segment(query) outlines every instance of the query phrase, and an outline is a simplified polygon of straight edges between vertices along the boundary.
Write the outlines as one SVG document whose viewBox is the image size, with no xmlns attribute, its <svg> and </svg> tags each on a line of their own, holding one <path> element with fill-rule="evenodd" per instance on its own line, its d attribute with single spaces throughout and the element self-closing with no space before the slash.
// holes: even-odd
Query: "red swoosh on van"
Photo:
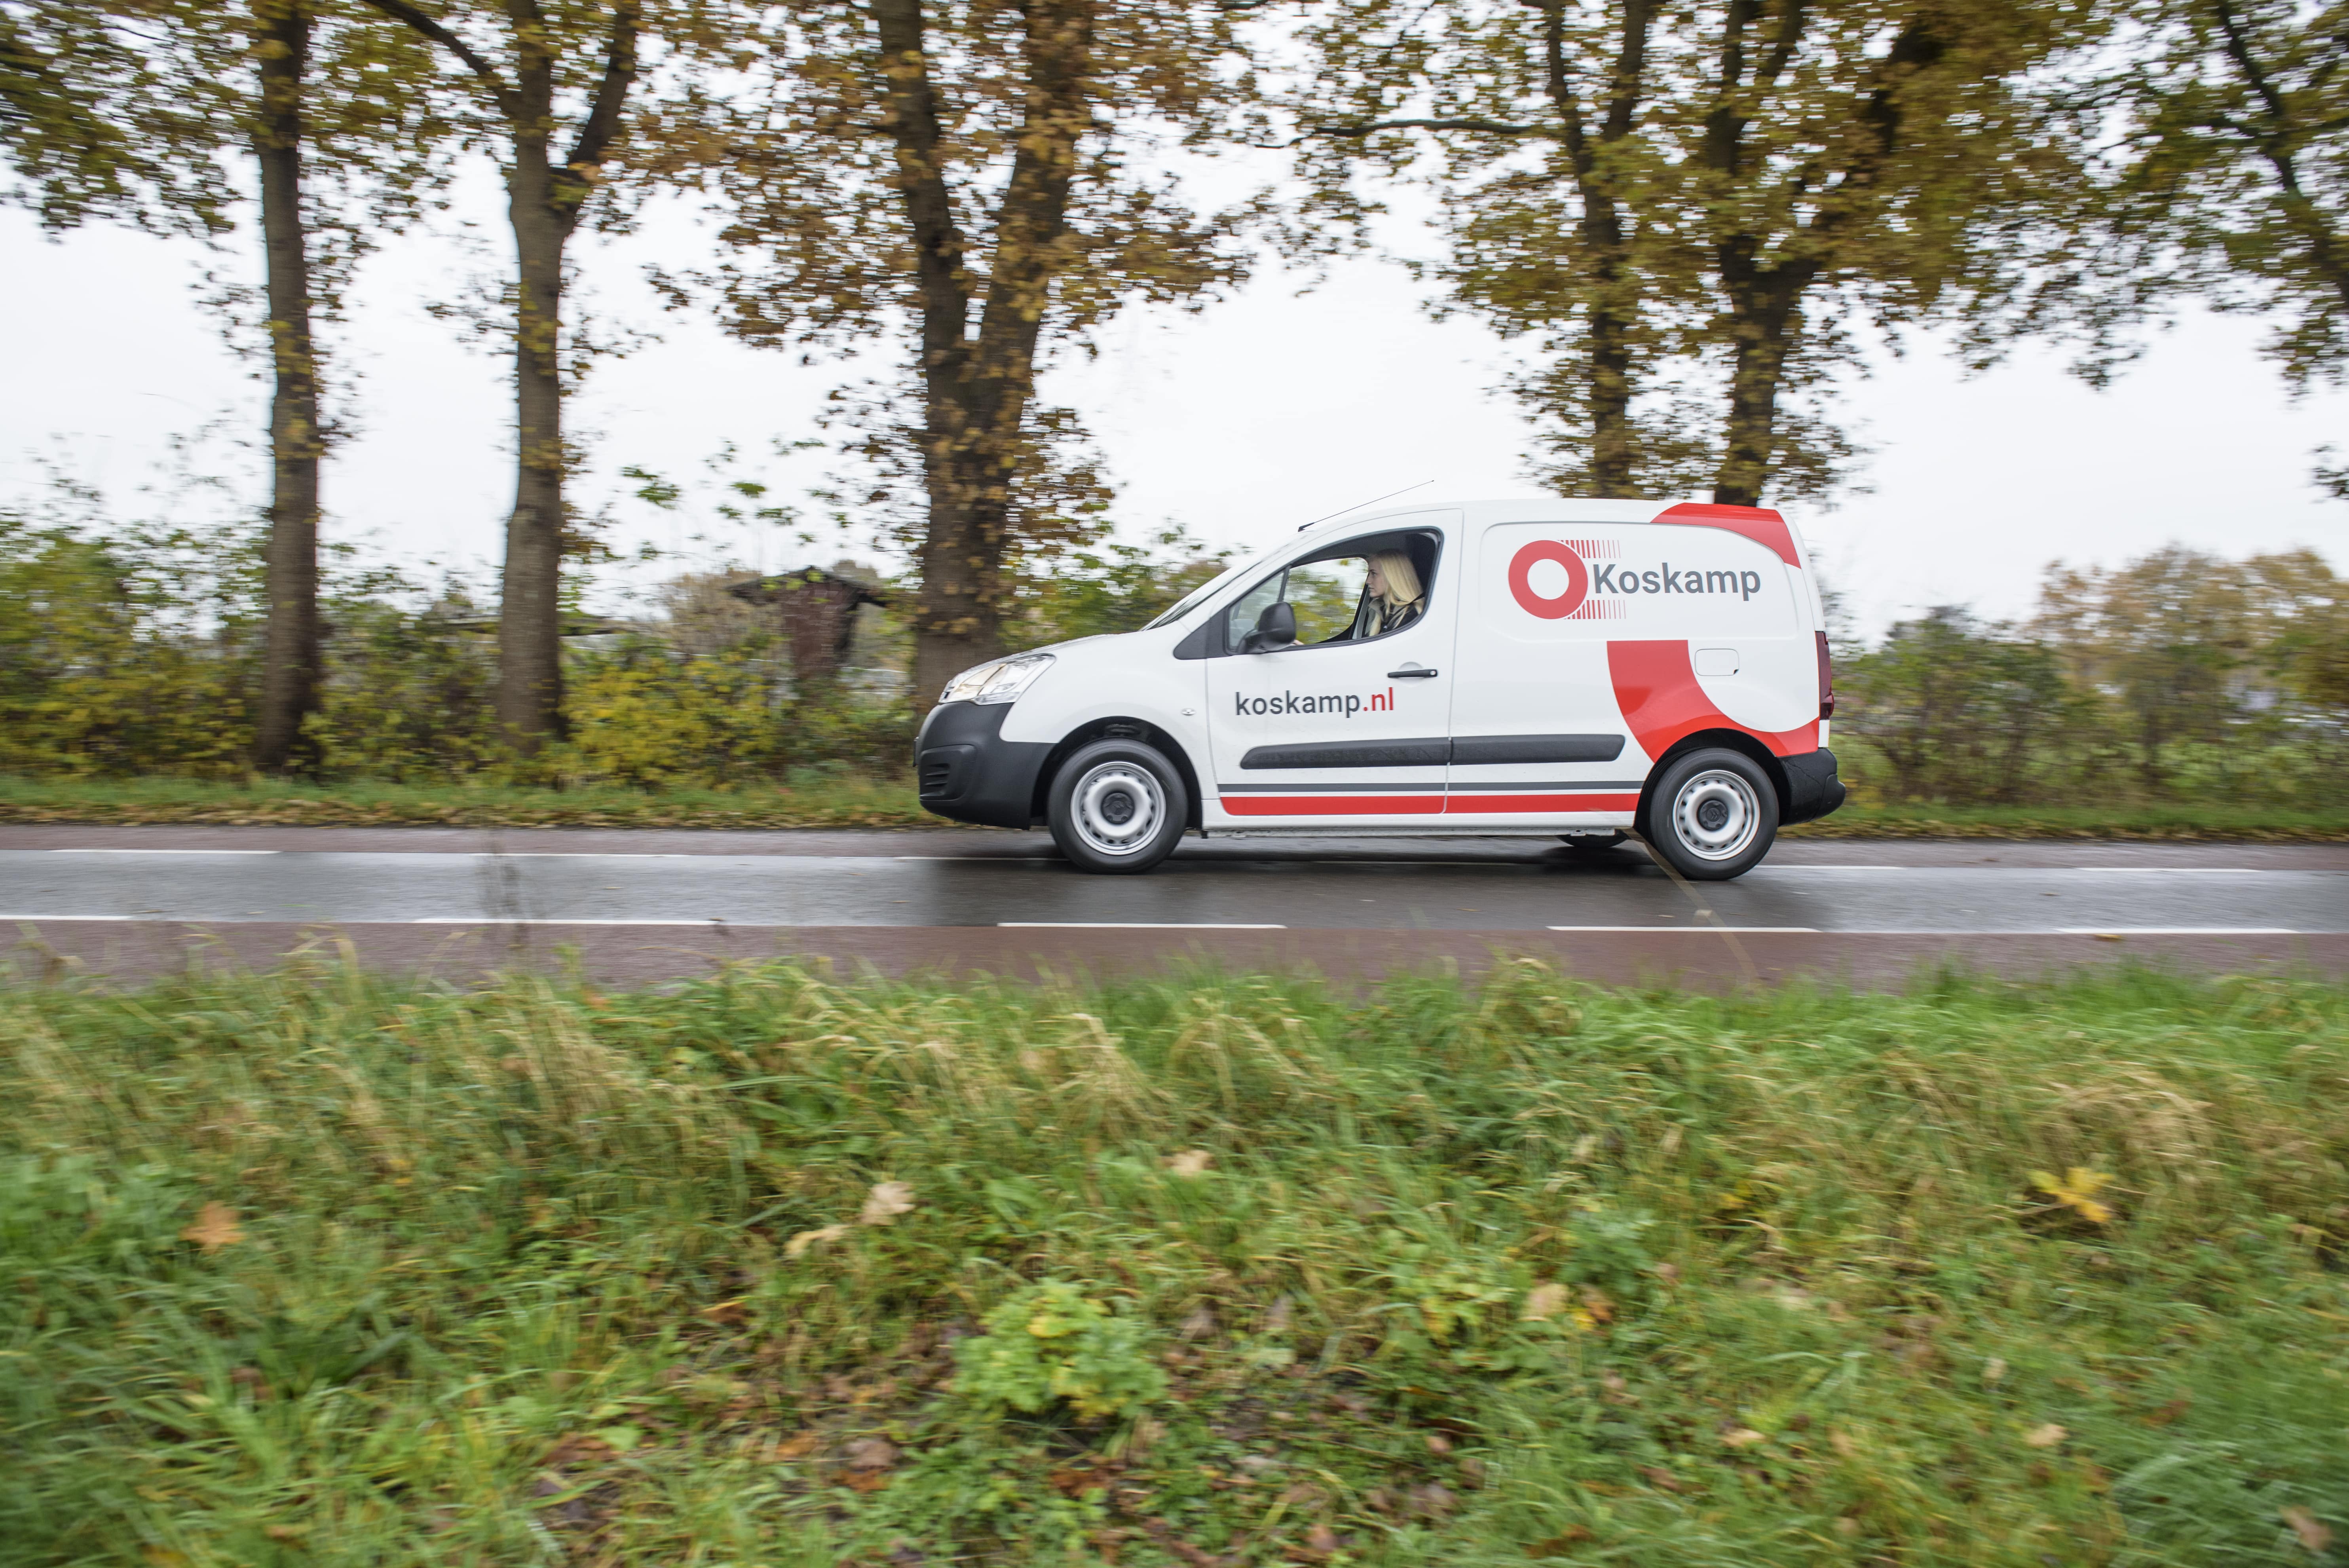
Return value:
<svg viewBox="0 0 2349 1568">
<path fill-rule="evenodd" d="M 1686 640 L 1610 641 L 1608 645 L 1610 676 L 1619 707 L 1637 742 L 1651 759 L 1682 738 L 1702 729 L 1726 728 L 1754 737 L 1780 757 L 1817 750 L 1819 724 L 1815 720 L 1787 732 L 1757 731 L 1730 719 L 1706 696 L 1695 676 Z"/>
</svg>

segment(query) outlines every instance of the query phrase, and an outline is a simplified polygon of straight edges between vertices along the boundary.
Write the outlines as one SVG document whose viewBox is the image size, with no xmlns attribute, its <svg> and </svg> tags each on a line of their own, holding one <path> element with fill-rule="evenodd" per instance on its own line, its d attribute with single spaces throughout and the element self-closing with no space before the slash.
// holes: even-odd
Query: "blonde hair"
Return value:
<svg viewBox="0 0 2349 1568">
<path fill-rule="evenodd" d="M 1415 567 L 1407 554 L 1398 551 L 1374 552 L 1370 559 L 1381 576 L 1386 591 L 1382 596 L 1389 606 L 1399 609 L 1421 600 L 1423 590 Z"/>
</svg>

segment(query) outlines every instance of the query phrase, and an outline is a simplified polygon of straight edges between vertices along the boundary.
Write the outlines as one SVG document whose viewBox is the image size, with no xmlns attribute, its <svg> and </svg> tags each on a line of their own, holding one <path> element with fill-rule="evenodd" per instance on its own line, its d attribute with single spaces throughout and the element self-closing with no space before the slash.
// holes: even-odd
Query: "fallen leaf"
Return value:
<svg viewBox="0 0 2349 1568">
<path fill-rule="evenodd" d="M 565 1435 L 559 1439 L 543 1462 L 551 1468 L 585 1463 L 596 1463 L 611 1455 L 615 1449 L 602 1438 L 592 1434 L 576 1433 Z"/>
<path fill-rule="evenodd" d="M 1205 1174 L 1213 1162 L 1213 1152 L 1203 1149 L 1195 1149 L 1165 1158 L 1164 1164 L 1171 1173 L 1186 1178 L 1195 1178 Z"/>
<path fill-rule="evenodd" d="M 2293 1506 L 2282 1509 L 2281 1515 L 2298 1539 L 2301 1545 L 2313 1555 L 2324 1553 L 2333 1540 L 2333 1534 L 2329 1527 L 2320 1521 L 2305 1507 Z"/>
<path fill-rule="evenodd" d="M 2071 1208 L 2093 1223 L 2105 1224 L 2113 1218 L 2113 1211 L 2106 1204 L 2095 1200 L 2093 1195 L 2111 1182 L 2112 1176 L 2085 1168 L 2070 1167 L 2062 1181 L 2044 1171 L 2032 1171 L 2031 1179 L 2037 1189 L 2054 1198 L 2061 1205 Z"/>
<path fill-rule="evenodd" d="M 1840 1430 L 1832 1430 L 1829 1435 L 1830 1445 L 1838 1455 L 1847 1458 L 1854 1457 L 1858 1450 L 1858 1444 L 1851 1436 Z"/>
<path fill-rule="evenodd" d="M 912 1211 L 914 1190 L 907 1182 L 890 1181 L 873 1185 L 859 1217 L 859 1222 L 865 1225 L 885 1225 L 893 1222 L 895 1217 Z"/>
<path fill-rule="evenodd" d="M 1848 1516 L 1837 1518 L 1834 1528 L 1837 1533 L 1847 1538 L 1855 1537 L 1859 1534 L 1862 1527 L 1858 1520 Z"/>
<path fill-rule="evenodd" d="M 1654 1466 L 1637 1467 L 1640 1472 L 1652 1485 L 1668 1491 L 1678 1493 L 1685 1490 L 1681 1479 L 1665 1468 Z"/>
<path fill-rule="evenodd" d="M 1669 1285 L 1676 1284 L 1679 1280 L 1681 1272 L 1676 1264 L 1667 1262 L 1655 1265 L 1652 1272 Z"/>
<path fill-rule="evenodd" d="M 2068 1435 L 2066 1429 L 2057 1424 L 2050 1422 L 2034 1429 L 2025 1434 L 2023 1439 L 2028 1446 L 2038 1449 L 2051 1448 L 2062 1443 Z"/>
<path fill-rule="evenodd" d="M 1203 1305 L 1190 1314 L 1177 1328 L 1178 1338 L 1186 1342 L 1205 1337 L 1216 1332 L 1216 1319 L 1211 1308 Z"/>
<path fill-rule="evenodd" d="M 1456 1497 L 1440 1483 L 1429 1482 L 1411 1489 L 1407 1496 L 1408 1508 L 1413 1514 L 1429 1520 L 1440 1520 L 1448 1515 L 1456 1506 Z"/>
<path fill-rule="evenodd" d="M 895 1467 L 901 1456 L 901 1450 L 886 1439 L 868 1438 L 854 1441 L 847 1445 L 843 1451 L 847 1467 L 854 1470 L 883 1470 Z"/>
<path fill-rule="evenodd" d="M 1431 1454 L 1440 1457 L 1451 1452 L 1453 1445 L 1447 1437 L 1436 1432 L 1430 1432 L 1423 1436 L 1424 1443 Z"/>
<path fill-rule="evenodd" d="M 1334 1531 L 1327 1523 L 1316 1523 L 1308 1532 L 1305 1543 L 1309 1551 L 1326 1555 L 1333 1554 L 1340 1549 L 1341 1542 Z"/>
<path fill-rule="evenodd" d="M 766 1453 L 769 1462 L 791 1462 L 804 1459 L 814 1451 L 819 1443 L 818 1435 L 812 1432 L 802 1432 L 772 1444 Z"/>
<path fill-rule="evenodd" d="M 1537 1559 L 1560 1557 L 1571 1554 L 1577 1546 L 1594 1538 L 1591 1531 L 1581 1525 L 1571 1525 L 1557 1534 L 1545 1541 L 1526 1546 L 1526 1556 Z"/>
<path fill-rule="evenodd" d="M 843 1224 L 834 1224 L 794 1233 L 786 1243 L 786 1257 L 796 1258 L 816 1244 L 836 1240 L 849 1233 L 849 1227 Z"/>
<path fill-rule="evenodd" d="M 1472 1489 L 1482 1489 L 1486 1478 L 1486 1468 L 1483 1460 L 1473 1455 L 1460 1460 L 1457 1469 L 1463 1483 Z"/>
<path fill-rule="evenodd" d="M 1568 1295 L 1566 1285 L 1556 1283 L 1538 1284 L 1527 1293 L 1522 1315 L 1525 1321 L 1544 1321 L 1554 1317 L 1567 1308 Z"/>
<path fill-rule="evenodd" d="M 737 1299 L 716 1304 L 699 1310 L 699 1315 L 716 1324 L 726 1326 L 740 1325 L 747 1320 L 748 1313 L 742 1300 Z"/>
<path fill-rule="evenodd" d="M 1738 1428 L 1724 1433 L 1723 1440 L 1729 1446 L 1740 1449 L 1768 1440 L 1764 1433 L 1750 1428 Z"/>
<path fill-rule="evenodd" d="M 200 1208 L 195 1221 L 180 1233 L 181 1239 L 198 1243 L 207 1255 L 244 1239 L 235 1211 L 219 1202 L 208 1202 Z"/>
<path fill-rule="evenodd" d="M 271 1540 L 289 1543 L 301 1542 L 305 1534 L 301 1527 L 281 1524 L 266 1526 L 264 1533 Z"/>
<path fill-rule="evenodd" d="M 2008 1370 L 2008 1365 L 2002 1357 L 1992 1357 L 1984 1365 L 1982 1375 L 1983 1382 L 1988 1385 L 1994 1385 L 2002 1380 Z"/>
<path fill-rule="evenodd" d="M 1606 1294 L 1595 1287 L 1585 1285 L 1582 1291 L 1583 1304 L 1590 1317 L 1599 1324 L 1611 1323 L 1615 1315 L 1614 1304 Z"/>
</svg>

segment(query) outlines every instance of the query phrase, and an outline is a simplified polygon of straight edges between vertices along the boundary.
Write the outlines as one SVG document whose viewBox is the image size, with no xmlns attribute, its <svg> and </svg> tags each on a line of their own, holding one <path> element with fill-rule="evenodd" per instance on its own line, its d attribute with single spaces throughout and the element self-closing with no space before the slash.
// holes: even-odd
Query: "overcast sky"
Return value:
<svg viewBox="0 0 2349 1568">
<path fill-rule="evenodd" d="M 1790 509 L 1865 629 L 1947 602 L 2001 617 L 2026 614 L 2050 559 L 2113 563 L 2173 541 L 2231 554 L 2310 544 L 2349 570 L 2349 509 L 2309 486 L 2310 449 L 2330 439 L 2349 448 L 2349 396 L 2290 400 L 2257 350 L 2260 323 L 2203 315 L 2167 335 L 2112 391 L 2094 393 L 2065 375 L 2054 351 L 2035 349 L 1978 378 L 1921 348 L 1855 386 L 1847 413 L 1873 454 L 1837 506 Z M 1108 455 L 1129 537 L 1175 521 L 1216 545 L 1261 546 L 1305 521 L 1424 480 L 1409 500 L 1526 494 L 1526 425 L 1499 385 L 1515 351 L 1470 321 L 1430 322 L 1412 280 L 1392 262 L 1341 263 L 1319 289 L 1276 270 L 1202 314 L 1136 313 L 1106 329 L 1098 360 L 1056 370 L 1046 394 L 1081 411 Z M 215 444 L 202 459 L 258 501 L 264 391 L 194 300 L 197 248 L 96 228 L 52 242 L 15 212 L 0 213 L 0 255 L 13 308 L 0 400 L 0 499 L 36 490 L 45 457 L 111 493 L 119 514 L 132 512 L 173 438 L 217 423 L 247 449 Z M 659 333 L 662 341 L 600 366 L 573 409 L 574 428 L 596 438 L 575 498 L 590 510 L 615 500 L 613 543 L 677 552 L 659 571 L 730 560 L 769 569 L 874 551 L 865 540 L 802 542 L 783 531 L 713 531 L 706 498 L 663 515 L 625 496 L 624 465 L 691 480 L 728 442 L 789 501 L 840 466 L 822 452 L 769 458 L 771 443 L 811 438 L 827 390 L 886 367 L 817 364 L 733 344 L 701 317 L 664 314 L 638 279 L 645 263 L 691 265 L 707 233 L 685 212 L 668 212 L 629 239 L 576 242 L 590 305 L 605 319 Z M 511 492 L 510 400 L 500 364 L 423 309 L 508 255 L 495 186 L 471 180 L 442 233 L 396 241 L 360 274 L 349 341 L 359 434 L 336 452 L 326 479 L 330 532 L 413 564 L 428 560 L 490 577 Z M 1400 240 L 1427 252 L 1433 239 L 1406 230 Z M 258 271 L 243 249 L 226 262 Z M 608 573 L 607 603 L 626 574 Z"/>
</svg>

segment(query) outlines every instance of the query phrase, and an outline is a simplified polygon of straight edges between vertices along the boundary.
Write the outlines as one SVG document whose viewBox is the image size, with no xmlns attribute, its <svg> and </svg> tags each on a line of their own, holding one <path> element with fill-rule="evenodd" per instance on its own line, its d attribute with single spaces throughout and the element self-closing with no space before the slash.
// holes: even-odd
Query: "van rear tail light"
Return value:
<svg viewBox="0 0 2349 1568">
<path fill-rule="evenodd" d="M 1823 630 L 1816 633 L 1817 664 L 1819 703 L 1818 717 L 1823 720 L 1833 718 L 1836 704 L 1828 637 L 1827 634 Z"/>
</svg>

